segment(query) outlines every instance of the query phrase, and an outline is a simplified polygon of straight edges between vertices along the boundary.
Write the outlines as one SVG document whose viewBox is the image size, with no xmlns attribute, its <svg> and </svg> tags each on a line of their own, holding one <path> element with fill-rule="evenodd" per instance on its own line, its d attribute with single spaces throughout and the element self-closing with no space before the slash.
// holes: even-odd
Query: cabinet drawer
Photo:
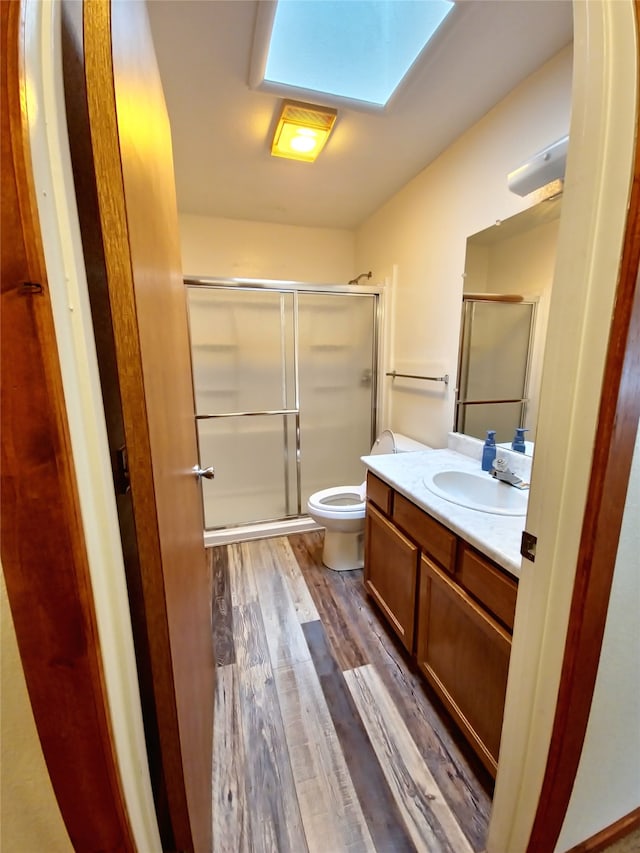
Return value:
<svg viewBox="0 0 640 853">
<path fill-rule="evenodd" d="M 517 582 L 503 573 L 465 543 L 461 543 L 459 556 L 457 580 L 465 589 L 479 601 L 497 618 L 512 631 L 513 627 L 517 593 Z"/>
<path fill-rule="evenodd" d="M 452 574 L 454 570 L 457 537 L 450 531 L 419 508 L 401 495 L 396 493 L 393 506 L 393 520 L 408 533 L 415 542 L 438 563 Z"/>
<path fill-rule="evenodd" d="M 387 515 L 391 515 L 392 501 L 393 491 L 390 486 L 371 473 L 367 473 L 367 499 L 373 503 Z"/>
</svg>

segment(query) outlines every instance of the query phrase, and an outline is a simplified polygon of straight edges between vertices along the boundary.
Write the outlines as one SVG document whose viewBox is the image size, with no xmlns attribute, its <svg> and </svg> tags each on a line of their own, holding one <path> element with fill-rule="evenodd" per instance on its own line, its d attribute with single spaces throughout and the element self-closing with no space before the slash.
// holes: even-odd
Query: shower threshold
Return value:
<svg viewBox="0 0 640 853">
<path fill-rule="evenodd" d="M 253 523 L 245 525 L 204 531 L 204 543 L 206 547 L 272 537 L 281 536 L 321 529 L 308 515 L 273 521 Z"/>
</svg>

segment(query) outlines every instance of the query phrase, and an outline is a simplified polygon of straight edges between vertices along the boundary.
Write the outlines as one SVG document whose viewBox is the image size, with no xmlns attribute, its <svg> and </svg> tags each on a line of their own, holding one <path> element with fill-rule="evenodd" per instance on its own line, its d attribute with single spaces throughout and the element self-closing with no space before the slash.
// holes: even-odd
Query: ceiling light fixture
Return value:
<svg viewBox="0 0 640 853">
<path fill-rule="evenodd" d="M 274 156 L 310 162 L 315 160 L 327 141 L 337 117 L 337 110 L 327 107 L 322 107 L 302 102 L 286 100 L 282 104 L 282 108 L 272 142 L 271 153 Z"/>
</svg>

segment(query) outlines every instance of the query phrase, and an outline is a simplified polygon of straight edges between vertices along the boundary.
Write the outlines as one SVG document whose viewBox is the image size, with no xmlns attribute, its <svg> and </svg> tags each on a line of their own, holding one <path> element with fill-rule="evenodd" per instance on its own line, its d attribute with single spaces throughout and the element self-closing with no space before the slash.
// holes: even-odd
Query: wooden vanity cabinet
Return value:
<svg viewBox="0 0 640 853">
<path fill-rule="evenodd" d="M 416 656 L 418 666 L 490 772 L 496 774 L 502 725 L 517 589 L 516 580 L 435 519 L 370 473 L 368 477 L 364 575 L 366 588 L 383 612 L 407 649 Z"/>
<path fill-rule="evenodd" d="M 420 576 L 419 627 L 417 639 L 417 660 L 419 667 L 492 775 L 496 774 L 512 637 L 486 610 L 457 583 L 424 555 L 421 559 Z"/>
<path fill-rule="evenodd" d="M 407 650 L 413 654 L 415 634 L 414 630 L 415 622 L 419 550 L 415 543 L 402 534 L 385 516 L 370 503 L 367 508 L 365 528 L 365 558 L 364 581 L 368 593 L 373 597 Z"/>
<path fill-rule="evenodd" d="M 470 595 L 478 600 L 488 611 L 495 618 L 511 632 L 513 628 L 517 594 L 517 581 L 478 552 L 463 540 L 459 540 L 459 544 L 456 573 L 456 580 Z"/>
<path fill-rule="evenodd" d="M 455 565 L 458 537 L 445 527 L 403 496 L 395 492 L 393 500 L 392 515 L 394 523 L 409 535 L 420 547 L 422 552 L 427 554 L 438 564 L 448 572 L 453 573 L 455 569 Z"/>
</svg>

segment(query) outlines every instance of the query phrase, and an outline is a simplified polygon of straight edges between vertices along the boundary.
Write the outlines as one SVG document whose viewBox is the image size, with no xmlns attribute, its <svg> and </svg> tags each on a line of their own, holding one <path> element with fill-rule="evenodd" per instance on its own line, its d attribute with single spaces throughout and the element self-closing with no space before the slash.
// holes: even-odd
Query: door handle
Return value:
<svg viewBox="0 0 640 853">
<path fill-rule="evenodd" d="M 203 478 L 211 480 L 215 478 L 215 472 L 213 467 L 201 468 L 197 463 L 192 470 L 199 482 Z"/>
</svg>

